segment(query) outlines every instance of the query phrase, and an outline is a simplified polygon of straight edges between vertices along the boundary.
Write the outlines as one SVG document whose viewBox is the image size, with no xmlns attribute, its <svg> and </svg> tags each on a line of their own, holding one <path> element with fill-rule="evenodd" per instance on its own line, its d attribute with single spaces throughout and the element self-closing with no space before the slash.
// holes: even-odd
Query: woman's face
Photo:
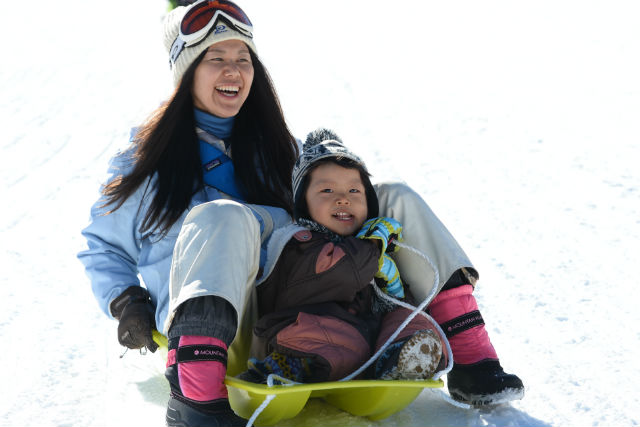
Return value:
<svg viewBox="0 0 640 427">
<path fill-rule="evenodd" d="M 221 118 L 228 118 L 236 115 L 249 95 L 254 75 L 253 66 L 247 45 L 239 40 L 228 40 L 214 44 L 209 47 L 202 60 L 196 68 L 192 91 L 195 107 Z"/>
</svg>

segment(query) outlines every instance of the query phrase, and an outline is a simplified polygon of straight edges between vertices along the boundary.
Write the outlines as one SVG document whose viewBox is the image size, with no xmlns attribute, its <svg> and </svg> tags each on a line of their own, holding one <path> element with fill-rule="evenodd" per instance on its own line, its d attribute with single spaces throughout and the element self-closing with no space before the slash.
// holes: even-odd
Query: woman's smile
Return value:
<svg viewBox="0 0 640 427">
<path fill-rule="evenodd" d="M 223 85 L 225 86 L 220 86 L 216 87 L 216 91 L 218 91 L 222 96 L 229 97 L 234 97 L 238 95 L 240 88 L 239 86 L 227 85 Z"/>
</svg>

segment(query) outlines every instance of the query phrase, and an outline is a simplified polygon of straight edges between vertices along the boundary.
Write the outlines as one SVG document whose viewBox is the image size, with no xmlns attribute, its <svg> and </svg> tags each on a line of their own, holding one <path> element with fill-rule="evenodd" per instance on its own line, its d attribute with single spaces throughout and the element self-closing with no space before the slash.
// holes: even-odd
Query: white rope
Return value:
<svg viewBox="0 0 640 427">
<path fill-rule="evenodd" d="M 251 417 L 248 421 L 246 425 L 246 427 L 252 427 L 256 419 L 276 396 L 276 394 L 270 394 L 265 397 L 265 399 L 262 403 L 254 412 Z"/>
<path fill-rule="evenodd" d="M 470 409 L 473 407 L 469 404 L 457 401 L 454 399 L 449 395 L 439 388 L 437 391 L 438 391 L 442 399 L 446 401 L 448 403 L 456 407 L 463 409 Z"/>
<path fill-rule="evenodd" d="M 451 349 L 445 334 L 438 323 L 428 314 L 419 308 L 394 298 L 385 293 L 376 285 L 374 288 L 377 295 L 384 299 L 392 302 L 409 310 L 412 310 L 411 319 L 415 317 L 415 313 L 419 314 L 428 319 L 434 328 L 436 328 L 441 338 L 446 338 L 442 340 L 445 345 L 444 351 L 446 351 L 448 358 L 448 364 L 444 369 L 436 373 L 432 378 L 433 380 L 437 380 L 452 369 L 453 365 L 453 357 Z M 398 328 L 396 332 L 400 332 L 411 320 L 409 322 L 405 322 Z M 387 343 L 384 344 L 383 348 L 387 347 Z"/>
<path fill-rule="evenodd" d="M 438 323 L 423 310 L 433 299 L 438 292 L 439 276 L 439 272 L 435 265 L 427 255 L 412 247 L 396 241 L 393 243 L 399 247 L 410 251 L 419 256 L 428 262 L 434 272 L 434 281 L 431 291 L 419 305 L 415 307 L 392 297 L 386 294 L 375 285 L 373 286 L 377 294 L 383 298 L 405 308 L 413 311 L 372 357 L 358 369 L 347 376 L 338 381 L 345 381 L 350 380 L 359 375 L 379 358 L 379 357 L 397 337 L 404 328 L 419 314 L 427 317 L 440 333 L 441 337 L 446 337 Z M 444 341 L 448 357 L 448 364 L 446 368 L 435 375 L 432 379 L 436 380 L 451 370 L 453 366 L 453 355 L 449 343 L 445 338 Z M 254 412 L 246 427 L 251 427 L 259 415 L 275 397 L 275 395 L 267 395 L 264 401 Z M 455 406 L 466 409 L 472 408 L 471 406 L 463 403 L 457 402 L 444 392 L 440 390 L 442 396 L 444 400 Z M 267 380 L 269 387 L 273 386 L 272 373 Z M 286 385 L 300 384 L 292 381 Z"/>
<path fill-rule="evenodd" d="M 276 394 L 268 394 L 265 398 L 261 405 L 256 409 L 248 421 L 245 427 L 252 427 L 254 422 L 257 418 L 264 410 L 276 396 Z M 291 380 L 274 374 L 269 374 L 267 377 L 267 384 L 270 388 L 274 386 L 274 378 L 283 383 L 282 385 L 287 386 L 291 386 L 302 383 L 299 383 Z"/>
</svg>

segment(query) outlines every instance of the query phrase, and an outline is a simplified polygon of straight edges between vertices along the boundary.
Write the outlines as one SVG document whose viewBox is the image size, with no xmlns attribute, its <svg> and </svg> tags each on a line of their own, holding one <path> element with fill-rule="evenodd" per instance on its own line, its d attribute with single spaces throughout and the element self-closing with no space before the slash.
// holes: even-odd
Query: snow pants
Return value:
<svg viewBox="0 0 640 427">
<path fill-rule="evenodd" d="M 377 351 L 384 345 L 389 338 L 411 313 L 407 308 L 399 307 L 383 316 L 380 323 L 381 327 L 375 340 L 375 348 L 365 335 L 352 324 L 342 318 L 330 315 L 320 315 L 303 312 L 299 313 L 295 321 L 277 332 L 272 343 L 274 349 L 279 353 L 294 357 L 302 355 L 311 359 L 314 367 L 312 376 L 307 382 L 337 381 L 349 375 L 358 369 Z M 436 324 L 419 315 L 406 325 L 392 343 L 404 341 L 418 331 L 430 330 L 440 337 Z M 446 348 L 446 344 L 442 341 L 442 348 Z M 446 358 L 443 366 L 448 366 Z M 259 358 L 266 357 L 261 354 Z"/>
<path fill-rule="evenodd" d="M 163 331 L 168 336 L 177 310 L 183 303 L 198 297 L 213 296 L 224 300 L 234 309 L 237 331 L 228 352 L 229 356 L 227 369 L 228 375 L 235 375 L 245 370 L 252 336 L 252 328 L 257 318 L 257 306 L 255 284 L 260 268 L 261 248 L 265 247 L 273 230 L 288 224 L 291 220 L 278 209 L 238 203 L 230 200 L 217 200 L 197 206 L 190 211 L 183 224 L 174 249 L 170 279 L 170 299 L 169 312 Z M 403 183 L 384 183 L 374 185 L 379 199 L 380 215 L 393 217 L 402 223 L 405 243 L 428 255 L 439 271 L 439 280 L 436 286 L 440 289 L 451 275 L 462 267 L 473 268 L 465 253 L 445 227 L 419 195 Z M 412 292 L 418 301 L 424 299 L 433 289 L 435 273 L 426 261 L 412 253 L 402 249 L 394 254 L 400 272 L 406 282 L 410 283 Z M 181 334 L 216 336 L 216 330 L 225 329 L 223 323 L 232 324 L 233 317 L 218 315 L 209 308 L 205 317 L 191 316 L 190 325 L 182 326 Z"/>
</svg>

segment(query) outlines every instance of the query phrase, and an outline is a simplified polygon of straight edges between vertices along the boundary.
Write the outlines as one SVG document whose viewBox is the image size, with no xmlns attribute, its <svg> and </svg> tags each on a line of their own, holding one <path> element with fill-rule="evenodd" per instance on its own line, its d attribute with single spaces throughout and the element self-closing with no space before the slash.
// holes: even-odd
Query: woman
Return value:
<svg viewBox="0 0 640 427">
<path fill-rule="evenodd" d="M 165 20 L 165 39 L 176 89 L 167 103 L 158 108 L 132 138 L 131 148 L 115 157 L 110 168 L 111 175 L 91 212 L 91 223 L 83 231 L 89 248 L 79 254 L 92 284 L 92 289 L 105 314 L 118 320 L 118 342 L 130 348 L 157 348 L 150 335 L 155 327 L 170 339 L 166 376 L 172 388 L 166 415 L 168 425 L 244 425 L 229 407 L 224 380 L 227 370 L 231 375 L 244 371 L 255 313 L 254 285 L 268 259 L 278 258 L 266 251 L 272 229 L 288 224 L 292 212 L 291 171 L 297 156 L 297 144 L 286 126 L 274 88 L 256 53 L 250 20 L 238 6 L 226 0 L 201 0 L 189 6 L 175 8 Z M 463 251 L 418 195 L 401 183 L 376 186 L 382 214 L 398 218 L 411 233 L 405 241 L 429 255 L 437 265 L 440 277 L 437 287 L 450 288 L 477 276 Z M 420 259 L 401 254 L 397 260 L 409 283 L 415 284 L 416 298 L 425 298 L 434 282 L 435 272 Z M 143 278 L 144 287 L 140 286 L 138 274 Z"/>
<path fill-rule="evenodd" d="M 250 291 L 236 288 L 238 272 L 232 267 L 240 266 L 249 270 L 243 286 L 250 286 L 258 271 L 261 247 L 274 227 L 289 222 L 292 210 L 290 172 L 297 157 L 297 144 L 287 127 L 269 76 L 256 54 L 249 20 L 239 7 L 228 1 L 211 2 L 203 1 L 188 9 L 180 6 L 167 16 L 165 38 L 176 88 L 171 98 L 153 113 L 133 137 L 131 149 L 115 157 L 110 170 L 111 176 L 102 191 L 102 198 L 92 207 L 92 223 L 82 231 L 90 247 L 79 255 L 91 280 L 94 293 L 104 311 L 119 321 L 118 336 L 120 343 L 130 348 L 156 348 L 150 333 L 157 326 L 170 340 L 170 359 L 181 341 L 203 345 L 215 358 L 198 364 L 200 375 L 214 375 L 219 381 L 208 381 L 211 387 L 200 388 L 187 368 L 170 365 L 166 372 L 173 389 L 168 411 L 169 424 L 211 425 L 211 417 L 227 425 L 245 425 L 229 408 L 223 381 L 226 352 L 234 337 Z M 204 213 L 211 218 L 209 238 L 221 242 L 217 252 L 207 263 L 217 270 L 215 283 L 209 288 L 192 283 L 169 290 L 171 259 L 181 226 L 192 208 L 211 201 Z M 237 237 L 237 230 L 251 230 L 257 241 L 244 242 Z M 174 261 L 173 276 L 180 276 L 186 264 Z M 137 277 L 139 272 L 146 287 L 141 287 Z"/>
</svg>

